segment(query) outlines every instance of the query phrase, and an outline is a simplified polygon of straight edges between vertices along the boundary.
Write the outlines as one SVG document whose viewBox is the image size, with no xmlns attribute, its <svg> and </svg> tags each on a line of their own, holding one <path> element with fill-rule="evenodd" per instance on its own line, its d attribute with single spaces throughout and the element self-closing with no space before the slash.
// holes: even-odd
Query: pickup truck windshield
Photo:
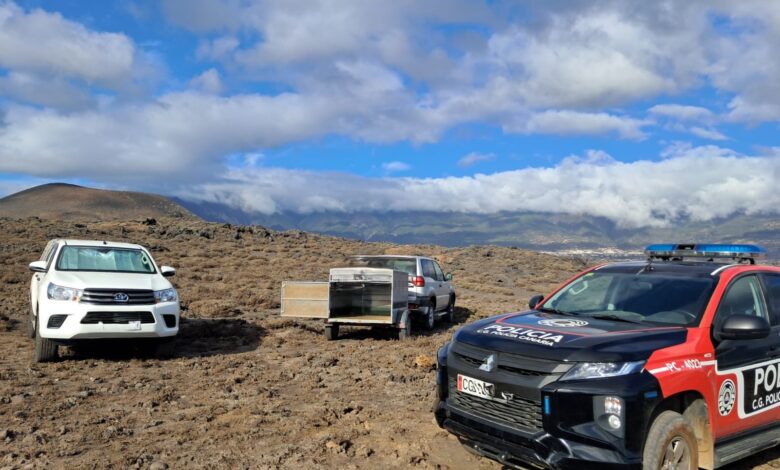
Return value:
<svg viewBox="0 0 780 470">
<path fill-rule="evenodd" d="M 156 268 L 143 250 L 102 247 L 92 247 L 66 246 L 62 248 L 55 269 L 63 271 L 85 271 L 108 272 L 149 273 L 154 273 Z"/>
<path fill-rule="evenodd" d="M 543 310 L 547 309 L 561 313 L 608 319 L 676 325 L 690 325 L 697 322 L 704 310 L 715 285 L 714 279 L 707 277 L 685 277 L 677 275 L 620 273 L 616 272 L 592 272 L 584 275 L 567 285 L 539 307 Z"/>
<path fill-rule="evenodd" d="M 350 259 L 350 267 L 366 267 L 391 269 L 406 272 L 412 276 L 417 276 L 417 266 L 416 259 L 410 258 L 395 258 L 359 257 L 355 257 Z"/>
</svg>

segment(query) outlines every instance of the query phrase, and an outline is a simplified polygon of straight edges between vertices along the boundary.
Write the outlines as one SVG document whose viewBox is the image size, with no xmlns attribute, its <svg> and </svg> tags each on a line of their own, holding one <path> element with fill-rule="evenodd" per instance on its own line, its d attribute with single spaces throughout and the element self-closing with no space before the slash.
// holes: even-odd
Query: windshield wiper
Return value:
<svg viewBox="0 0 780 470">
<path fill-rule="evenodd" d="M 549 313 L 553 313 L 565 316 L 577 316 L 581 315 L 580 313 L 563 311 L 555 308 L 545 307 L 541 307 L 536 309 L 536 310 Z"/>
<path fill-rule="evenodd" d="M 644 323 L 640 320 L 634 320 L 623 316 L 612 314 L 594 314 L 589 316 L 593 318 L 626 322 L 630 323 L 639 324 Z"/>
</svg>

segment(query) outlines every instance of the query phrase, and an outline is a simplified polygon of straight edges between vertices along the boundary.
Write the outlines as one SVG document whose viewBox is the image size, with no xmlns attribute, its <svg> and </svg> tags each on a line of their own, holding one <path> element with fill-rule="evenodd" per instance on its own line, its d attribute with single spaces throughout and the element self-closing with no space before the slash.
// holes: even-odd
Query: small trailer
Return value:
<svg viewBox="0 0 780 470">
<path fill-rule="evenodd" d="M 351 267 L 330 269 L 329 282 L 286 281 L 282 283 L 281 317 L 316 318 L 325 319 L 324 334 L 330 340 L 337 339 L 340 325 L 375 326 L 384 326 L 398 330 L 399 339 L 407 339 L 411 333 L 411 323 L 408 306 L 408 274 L 402 271 L 380 268 Z"/>
</svg>

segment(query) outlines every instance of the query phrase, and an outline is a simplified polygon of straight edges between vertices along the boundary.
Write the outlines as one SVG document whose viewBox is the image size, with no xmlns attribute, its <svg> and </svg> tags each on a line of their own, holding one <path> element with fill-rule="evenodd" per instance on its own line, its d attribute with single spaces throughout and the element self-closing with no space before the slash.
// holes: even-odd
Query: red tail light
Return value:
<svg viewBox="0 0 780 470">
<path fill-rule="evenodd" d="M 425 282 L 424 277 L 420 276 L 416 276 L 411 278 L 412 284 L 416 287 L 421 287 L 425 286 Z"/>
</svg>

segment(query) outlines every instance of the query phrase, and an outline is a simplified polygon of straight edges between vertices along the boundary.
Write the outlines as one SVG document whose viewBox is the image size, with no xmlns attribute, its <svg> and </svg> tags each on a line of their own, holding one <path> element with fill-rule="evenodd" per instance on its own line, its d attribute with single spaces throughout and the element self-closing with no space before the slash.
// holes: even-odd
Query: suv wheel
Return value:
<svg viewBox="0 0 780 470">
<path fill-rule="evenodd" d="M 648 470 L 670 469 L 693 470 L 698 469 L 698 454 L 697 441 L 692 426 L 682 415 L 673 411 L 663 411 L 654 421 L 647 436 L 643 457 L 643 469 Z"/>
<path fill-rule="evenodd" d="M 35 324 L 34 328 L 35 332 L 34 362 L 48 362 L 58 358 L 58 346 L 54 341 L 40 336 L 39 315 L 36 315 Z"/>
<path fill-rule="evenodd" d="M 450 323 L 454 323 L 454 316 L 455 300 L 455 296 L 451 294 L 450 298 L 446 311 L 443 317 L 446 322 Z"/>
<path fill-rule="evenodd" d="M 435 307 L 433 306 L 429 306 L 427 312 L 424 319 L 425 321 L 425 329 L 429 331 L 434 329 L 435 323 Z"/>
<path fill-rule="evenodd" d="M 325 336 L 327 340 L 332 341 L 330 340 L 335 340 L 338 338 L 339 330 L 339 325 L 337 324 L 330 324 L 325 326 L 324 331 Z"/>
</svg>

